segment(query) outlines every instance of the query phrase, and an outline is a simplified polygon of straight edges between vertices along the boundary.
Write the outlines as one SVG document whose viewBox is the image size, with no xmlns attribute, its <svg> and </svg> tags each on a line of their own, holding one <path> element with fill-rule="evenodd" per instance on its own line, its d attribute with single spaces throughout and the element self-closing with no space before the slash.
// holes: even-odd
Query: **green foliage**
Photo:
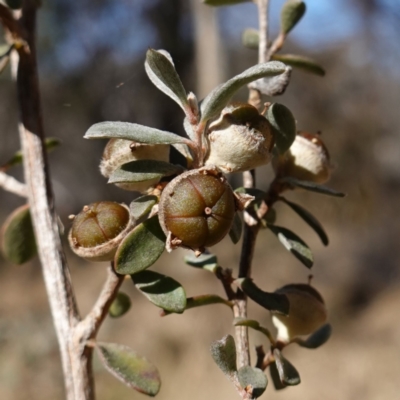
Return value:
<svg viewBox="0 0 400 400">
<path fill-rule="evenodd" d="M 186 307 L 186 295 L 185 291 L 179 282 L 167 276 L 151 271 L 144 271 L 131 275 L 131 277 L 135 286 L 151 303 L 171 313 L 182 313 Z"/>
<path fill-rule="evenodd" d="M 242 44 L 246 47 L 253 49 L 258 49 L 259 43 L 259 31 L 255 29 L 250 28 L 243 30 L 242 37 Z"/>
<path fill-rule="evenodd" d="M 176 71 L 170 55 L 165 50 L 157 51 L 153 49 L 148 49 L 146 56 L 145 69 L 149 78 L 157 88 L 171 98 L 185 111 L 190 107 L 187 100 L 187 95 L 179 76 Z"/>
<path fill-rule="evenodd" d="M 123 274 L 134 274 L 146 269 L 155 263 L 164 251 L 166 238 L 160 226 L 157 215 L 140 224 L 131 232 L 126 236 L 120 245 L 115 256 L 115 268 L 118 273 Z"/>
<path fill-rule="evenodd" d="M 298 385 L 301 381 L 300 376 L 298 372 L 294 366 L 285 358 L 281 354 L 280 350 L 274 349 L 273 353 L 275 360 L 276 367 L 278 372 L 281 383 L 285 386 L 291 386 Z"/>
<path fill-rule="evenodd" d="M 273 103 L 268 109 L 266 116 L 267 119 L 271 125 L 274 135 L 275 143 L 275 147 L 279 154 L 282 154 L 288 150 L 294 141 L 296 136 L 296 122 L 293 115 L 289 109 L 285 106 L 281 104 L 277 103 Z"/>
<path fill-rule="evenodd" d="M 14 210 L 9 216 L 4 223 L 1 230 L 1 246 L 4 257 L 12 263 L 19 265 L 28 261 L 36 255 L 37 251 L 35 237 L 32 224 L 29 206 L 28 205 L 24 205 Z"/>
<path fill-rule="evenodd" d="M 145 358 L 139 355 L 129 347 L 120 344 L 99 342 L 96 346 L 98 353 L 103 364 L 109 372 L 122 382 L 129 387 L 149 396 L 155 396 L 159 391 L 161 384 L 159 373 L 156 367 Z"/>
<path fill-rule="evenodd" d="M 173 175 L 182 172 L 182 167 L 178 165 L 174 165 L 164 161 L 152 160 L 135 160 L 122 165 L 113 172 L 109 178 L 108 183 L 142 182 L 156 179 L 160 179 L 164 177 Z"/>
<path fill-rule="evenodd" d="M 316 62 L 311 58 L 299 55 L 287 54 L 274 54 L 271 59 L 273 60 L 280 61 L 287 65 L 315 74 L 319 76 L 325 76 L 325 70 Z"/>
<path fill-rule="evenodd" d="M 117 296 L 116 297 L 112 303 L 109 309 L 109 315 L 114 318 L 117 318 L 122 316 L 129 311 L 129 310 L 131 306 L 131 302 L 130 297 L 126 294 L 122 292 L 118 292 Z"/>
<path fill-rule="evenodd" d="M 320 328 L 312 334 L 305 340 L 298 338 L 294 339 L 294 342 L 301 346 L 302 347 L 310 349 L 315 349 L 321 346 L 328 341 L 331 335 L 332 331 L 332 326 L 329 324 L 325 324 Z"/>
<path fill-rule="evenodd" d="M 281 11 L 281 32 L 286 35 L 292 30 L 304 15 L 306 10 L 306 5 L 303 1 L 295 0 L 288 0 L 284 5 Z"/>
<path fill-rule="evenodd" d="M 238 212 L 236 212 L 234 216 L 233 223 L 231 228 L 229 232 L 229 235 L 233 243 L 236 244 L 238 243 L 241 237 L 242 232 L 243 228 L 243 223 Z"/>
<path fill-rule="evenodd" d="M 286 296 L 282 294 L 272 293 L 266 292 L 257 287 L 251 279 L 247 278 L 238 278 L 235 282 L 247 296 L 260 305 L 268 310 L 276 312 L 284 315 L 288 315 L 289 311 L 289 302 Z"/>
<path fill-rule="evenodd" d="M 312 267 L 314 262 L 312 253 L 310 249 L 306 243 L 300 238 L 295 234 L 288 229 L 275 225 L 270 224 L 266 226 L 274 233 L 285 248 L 289 251 L 308 268 Z"/>
<path fill-rule="evenodd" d="M 234 339 L 231 335 L 227 335 L 220 340 L 213 342 L 211 346 L 211 354 L 215 362 L 225 375 L 231 377 L 236 374 L 237 369 L 236 364 L 236 348 Z"/>
<path fill-rule="evenodd" d="M 211 272 L 215 272 L 218 266 L 218 261 L 216 256 L 212 254 L 206 252 L 196 257 L 193 253 L 186 255 L 184 259 L 185 263 L 193 267 L 200 268 L 211 271 Z"/>
<path fill-rule="evenodd" d="M 266 376 L 261 369 L 248 366 L 244 366 L 238 370 L 238 379 L 241 386 L 251 393 L 253 398 L 258 398 L 263 394 L 267 387 L 268 381 Z"/>
<path fill-rule="evenodd" d="M 152 208 L 158 201 L 157 197 L 153 195 L 146 195 L 135 199 L 135 200 L 131 202 L 129 207 L 131 216 L 137 221 L 140 220 L 145 217 L 151 212 Z"/>
<path fill-rule="evenodd" d="M 338 197 L 345 197 L 345 194 L 323 185 L 312 182 L 299 180 L 295 178 L 290 177 L 286 177 L 279 180 L 283 183 L 285 183 L 294 188 L 301 188 L 310 191 L 331 196 Z"/>
<path fill-rule="evenodd" d="M 275 342 L 272 335 L 268 329 L 262 326 L 261 326 L 259 322 L 255 320 L 243 318 L 237 317 L 239 318 L 235 318 L 233 322 L 234 326 L 246 326 L 258 331 L 264 334 L 269 340 L 272 344 Z"/>
</svg>

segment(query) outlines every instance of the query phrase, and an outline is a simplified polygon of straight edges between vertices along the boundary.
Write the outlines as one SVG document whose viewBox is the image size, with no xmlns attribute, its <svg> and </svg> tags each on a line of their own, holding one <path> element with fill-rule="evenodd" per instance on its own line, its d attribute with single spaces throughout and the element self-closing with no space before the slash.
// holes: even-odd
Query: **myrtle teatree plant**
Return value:
<svg viewBox="0 0 400 400">
<path fill-rule="evenodd" d="M 0 5 L 0 16 L 9 44 L 0 59 L 4 63 L 11 57 L 16 80 L 21 117 L 19 128 L 22 150 L 4 164 L 0 176 L 3 188 L 28 199 L 28 203 L 14 211 L 3 224 L 2 247 L 5 257 L 18 265 L 39 254 L 59 343 L 68 399 L 94 399 L 94 381 L 91 367 L 93 350 L 97 349 L 105 368 L 127 385 L 150 396 L 156 395 L 160 388 L 160 377 L 156 367 L 141 355 L 123 344 L 96 342 L 96 334 L 107 315 L 115 318 L 124 315 L 131 305 L 129 296 L 119 290 L 128 275 L 137 290 L 161 310 L 161 314 L 182 313 L 191 308 L 222 303 L 233 313 L 234 338 L 230 334 L 211 344 L 211 356 L 233 385 L 242 399 L 256 399 L 266 390 L 268 379 L 264 371 L 268 370 L 276 390 L 301 383 L 298 371 L 284 356 L 285 348 L 294 343 L 311 350 L 328 341 L 331 331 L 323 298 L 310 283 L 289 283 L 273 292 L 264 291 L 262 283 L 252 280 L 252 262 L 258 231 L 268 228 L 290 253 L 309 269 L 314 263 L 311 250 L 301 238 L 287 228 L 275 224 L 275 203 L 282 202 L 286 204 L 314 229 L 325 246 L 329 239 L 319 221 L 306 209 L 284 197 L 285 193 L 300 189 L 340 197 L 344 194 L 322 185 L 330 179 L 331 169 L 329 154 L 319 135 L 297 130 L 295 117 L 285 105 L 263 99 L 282 94 L 289 84 L 292 66 L 323 76 L 324 70 L 312 60 L 303 56 L 276 53 L 284 46 L 286 37 L 307 10 L 303 1 L 288 0 L 282 7 L 280 30 L 275 40 L 268 41 L 268 0 L 254 0 L 259 16 L 259 30 L 247 29 L 242 36 L 244 45 L 259 49 L 259 63 L 216 87 L 202 101 L 184 88 L 168 51 L 149 49 L 146 55 L 145 70 L 153 84 L 182 108 L 185 136 L 134 123 L 122 122 L 100 122 L 90 127 L 84 137 L 88 139 L 108 139 L 99 170 L 112 183 L 125 190 L 143 193 L 133 197 L 129 206 L 111 201 L 99 201 L 85 206 L 72 220 L 68 238 L 72 250 L 87 261 L 108 261 L 108 276 L 97 301 L 86 317 L 79 314 L 61 244 L 45 153 L 59 143 L 54 139 L 44 139 L 41 116 L 34 36 L 37 3 L 33 0 L 9 1 Z M 149 269 L 165 251 L 170 252 L 178 248 L 186 249 L 185 264 L 212 273 L 222 284 L 226 296 L 207 293 L 188 296 L 182 285 L 173 278 Z M 221 241 L 228 234 L 235 246 L 242 239 L 242 249 L 238 267 L 220 265 L 210 248 Z M 269 311 L 276 333 L 270 331 L 247 314 L 248 298 Z M 255 168 L 270 163 L 275 176 L 268 188 L 258 187 L 255 180 Z M 251 364 L 248 328 L 257 330 L 265 335 L 265 343 L 256 347 L 257 359 Z M 4 172 L 23 161 L 26 184 L 19 182 Z M 247 85 L 249 89 L 249 103 L 232 102 L 235 92 Z M 232 188 L 228 181 L 228 174 L 243 172 L 243 187 Z M 209 6 L 233 5 L 247 0 L 205 0 Z M 169 155 L 172 147 L 182 155 L 182 164 L 171 164 Z"/>
</svg>

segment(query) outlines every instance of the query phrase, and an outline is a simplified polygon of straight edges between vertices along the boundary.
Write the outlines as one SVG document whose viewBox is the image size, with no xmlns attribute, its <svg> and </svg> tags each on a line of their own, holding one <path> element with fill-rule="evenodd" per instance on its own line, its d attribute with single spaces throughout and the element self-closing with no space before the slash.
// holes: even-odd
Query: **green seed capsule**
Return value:
<svg viewBox="0 0 400 400">
<path fill-rule="evenodd" d="M 207 247 L 214 245 L 223 239 L 230 230 L 236 208 L 235 198 L 231 188 L 222 175 L 211 170 L 202 169 L 189 171 L 180 175 L 169 183 L 164 190 L 161 197 L 159 207 L 159 217 L 161 226 L 168 237 L 167 249 L 171 250 L 180 246 L 189 248 L 201 253 Z"/>
</svg>

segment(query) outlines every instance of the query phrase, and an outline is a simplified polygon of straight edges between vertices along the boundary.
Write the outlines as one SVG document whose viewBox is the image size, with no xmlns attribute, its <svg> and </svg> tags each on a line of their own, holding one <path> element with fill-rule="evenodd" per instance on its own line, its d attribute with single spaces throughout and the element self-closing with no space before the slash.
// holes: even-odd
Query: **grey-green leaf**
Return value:
<svg viewBox="0 0 400 400">
<path fill-rule="evenodd" d="M 295 0 L 288 0 L 283 6 L 281 13 L 281 32 L 286 35 L 291 31 L 304 15 L 306 10 L 306 5 L 303 1 Z"/>
<path fill-rule="evenodd" d="M 321 346 L 325 343 L 327 342 L 331 335 L 332 331 L 332 326 L 329 324 L 325 324 L 320 328 L 312 334 L 305 340 L 298 338 L 297 337 L 294 341 L 302 347 L 304 347 L 310 349 L 315 349 Z"/>
<path fill-rule="evenodd" d="M 247 278 L 240 278 L 234 281 L 247 296 L 260 305 L 268 310 L 276 312 L 284 315 L 288 315 L 289 311 L 289 302 L 287 296 L 282 294 L 266 292 L 257 287 L 251 279 Z"/>
<path fill-rule="evenodd" d="M 209 269 L 214 269 L 218 266 L 218 262 L 217 257 L 213 254 L 207 253 L 203 253 L 197 257 L 192 253 L 189 254 L 184 257 L 185 264 L 186 263 L 191 266 L 198 268 Z"/>
<path fill-rule="evenodd" d="M 273 337 L 268 329 L 260 325 L 258 321 L 239 317 L 234 319 L 233 324 L 235 326 L 246 326 L 263 333 L 269 339 L 271 343 L 275 343 Z"/>
<path fill-rule="evenodd" d="M 231 376 L 235 374 L 237 370 L 236 363 L 236 348 L 234 339 L 231 335 L 227 335 L 220 340 L 213 342 L 211 346 L 211 353 L 214 360 L 223 373 L 228 376 Z"/>
<path fill-rule="evenodd" d="M 285 385 L 291 386 L 298 385 L 301 381 L 299 373 L 296 369 L 288 360 L 283 357 L 279 349 L 274 349 L 273 354 L 274 354 L 276 366 L 278 371 L 281 382 Z"/>
<path fill-rule="evenodd" d="M 253 0 L 203 0 L 203 3 L 212 6 L 222 6 L 231 5 L 248 2 L 250 2 Z"/>
<path fill-rule="evenodd" d="M 145 217 L 151 212 L 152 208 L 156 203 L 157 205 L 158 200 L 157 196 L 151 195 L 145 195 L 140 197 L 139 197 L 132 201 L 129 206 L 131 215 L 136 221 L 141 219 Z"/>
<path fill-rule="evenodd" d="M 122 165 L 115 170 L 111 175 L 107 183 L 141 182 L 157 179 L 160 179 L 166 176 L 169 176 L 183 172 L 183 168 L 178 165 L 174 165 L 164 161 L 152 160 L 135 160 Z"/>
<path fill-rule="evenodd" d="M 115 269 L 120 274 L 134 274 L 146 269 L 155 263 L 164 251 L 166 238 L 159 223 L 158 216 L 154 216 L 140 224 L 127 235 L 119 246 L 115 256 Z"/>
<path fill-rule="evenodd" d="M 233 95 L 243 86 L 255 80 L 265 77 L 269 77 L 272 79 L 275 77 L 285 73 L 290 68 L 284 64 L 276 61 L 272 61 L 266 63 L 258 64 L 250 68 L 217 87 L 207 95 L 201 104 L 201 122 L 204 123 L 210 119 L 217 116 L 228 103 Z"/>
<path fill-rule="evenodd" d="M 229 232 L 229 235 L 233 243 L 236 244 L 238 243 L 241 237 L 243 224 L 242 220 L 239 213 L 237 211 L 234 216 L 233 223 L 231 228 Z"/>
<path fill-rule="evenodd" d="M 285 177 L 280 180 L 281 182 L 286 183 L 293 187 L 296 187 L 322 194 L 328 195 L 336 197 L 343 197 L 347 196 L 343 193 L 336 190 L 317 183 L 307 181 L 299 180 L 295 178 L 289 177 Z"/>
<path fill-rule="evenodd" d="M 292 113 L 287 107 L 283 105 L 278 103 L 273 103 L 268 109 L 266 116 L 267 120 L 270 122 L 274 135 L 275 142 L 275 146 L 278 152 L 282 154 L 288 150 L 294 141 L 296 136 L 296 122 Z"/>
<path fill-rule="evenodd" d="M 118 292 L 116 297 L 112 303 L 109 309 L 109 315 L 114 318 L 118 318 L 128 312 L 131 306 L 131 302 L 130 297 L 126 294 L 122 292 Z"/>
<path fill-rule="evenodd" d="M 325 231 L 319 221 L 308 211 L 299 205 L 288 200 L 282 197 L 281 200 L 292 208 L 310 227 L 314 229 L 314 230 L 320 238 L 323 244 L 326 246 L 330 243 L 327 235 Z"/>
<path fill-rule="evenodd" d="M 240 384 L 242 388 L 246 389 L 246 391 L 252 394 L 252 398 L 257 398 L 261 396 L 264 392 L 268 384 L 268 381 L 266 376 L 261 369 L 249 366 L 244 366 L 238 370 L 238 379 Z"/>
<path fill-rule="evenodd" d="M 274 362 L 269 365 L 269 370 L 272 381 L 274 385 L 275 390 L 281 390 L 287 387 L 287 385 L 283 383 L 282 382 L 280 378 L 278 370 L 276 364 L 276 362 Z"/>
<path fill-rule="evenodd" d="M 185 310 L 187 301 L 186 298 L 186 294 L 184 289 L 179 282 L 169 277 L 153 271 L 143 271 L 130 276 L 131 277 L 136 288 L 151 302 L 155 305 L 169 312 L 176 313 L 181 313 Z"/>
<path fill-rule="evenodd" d="M 242 34 L 242 44 L 246 47 L 253 49 L 258 49 L 259 43 L 259 31 L 255 29 L 249 28 L 245 30 L 244 30 Z"/>
<path fill-rule="evenodd" d="M 308 57 L 298 55 L 290 54 L 276 54 L 271 57 L 272 60 L 280 61 L 284 63 L 293 67 L 298 68 L 311 73 L 315 74 L 319 76 L 325 76 L 325 70 L 316 62 L 312 59 Z"/>
<path fill-rule="evenodd" d="M 285 248 L 289 251 L 308 268 L 312 267 L 314 262 L 312 253 L 310 249 L 306 243 L 289 229 L 285 228 L 275 225 L 268 225 L 268 228 L 274 233 Z"/>
<path fill-rule="evenodd" d="M 12 212 L 8 217 L 4 223 L 1 230 L 1 246 L 4 257 L 12 263 L 19 265 L 28 261 L 36 255 L 37 251 L 35 237 L 33 229 L 29 207 L 28 205 L 23 205 Z"/>
<path fill-rule="evenodd" d="M 83 138 L 90 139 L 97 139 L 116 138 L 130 140 L 140 143 L 151 144 L 162 144 L 189 143 L 188 139 L 180 136 L 176 134 L 133 123 L 115 121 L 109 121 L 105 122 L 97 123 L 91 126 L 85 134 Z"/>
<path fill-rule="evenodd" d="M 266 78 L 259 79 L 252 82 L 248 85 L 250 89 L 255 89 L 259 91 L 263 94 L 267 96 L 274 96 L 283 94 L 289 84 L 292 70 L 291 66 L 286 66 L 286 70 L 281 74 L 277 76 Z"/>
<path fill-rule="evenodd" d="M 156 367 L 145 358 L 139 355 L 129 347 L 120 344 L 99 342 L 96 346 L 101 360 L 108 371 L 127 386 L 140 392 L 154 397 L 159 391 L 161 384 L 160 376 Z"/>
<path fill-rule="evenodd" d="M 145 70 L 149 78 L 157 88 L 175 101 L 184 111 L 188 109 L 187 95 L 179 76 L 177 73 L 169 55 L 163 54 L 165 51 L 161 52 L 153 49 L 149 49 L 146 54 Z"/>
</svg>

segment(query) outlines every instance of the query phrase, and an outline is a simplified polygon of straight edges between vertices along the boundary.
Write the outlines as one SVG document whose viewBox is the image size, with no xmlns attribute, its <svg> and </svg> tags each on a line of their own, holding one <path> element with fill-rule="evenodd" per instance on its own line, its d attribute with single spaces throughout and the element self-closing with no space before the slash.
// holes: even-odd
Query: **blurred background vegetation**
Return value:
<svg viewBox="0 0 400 400">
<path fill-rule="evenodd" d="M 396 399 L 400 391 L 400 324 L 397 317 L 400 300 L 400 222 L 396 213 L 400 203 L 400 132 L 398 126 L 400 97 L 399 62 L 400 56 L 400 3 L 394 0 L 322 0 L 309 3 L 305 17 L 290 35 L 283 52 L 310 55 L 326 68 L 327 75 L 323 78 L 295 70 L 287 92 L 276 100 L 288 106 L 296 117 L 299 129 L 311 132 L 321 131 L 336 168 L 330 186 L 347 193 L 345 200 L 299 192 L 291 193 L 289 197 L 308 207 L 326 227 L 332 243 L 325 249 L 312 231 L 285 205 L 277 207 L 279 224 L 294 230 L 313 248 L 315 257 L 314 284 L 326 299 L 334 332 L 332 339 L 317 351 L 288 347 L 286 354 L 301 373 L 301 386 L 276 392 L 270 387 L 263 396 L 270 399 L 351 400 Z M 39 64 L 46 135 L 61 138 L 63 144 L 49 156 L 58 212 L 68 230 L 68 214 L 78 212 L 84 204 L 100 200 L 131 201 L 133 194 L 108 186 L 97 170 L 105 142 L 83 140 L 82 136 L 92 123 L 109 120 L 134 122 L 182 134 L 182 115 L 179 107 L 155 88 L 146 77 L 143 66 L 145 51 L 149 47 L 166 49 L 171 53 L 186 88 L 203 96 L 217 84 L 256 63 L 257 52 L 242 47 L 240 38 L 243 28 L 257 27 L 256 8 L 250 3 L 215 10 L 202 5 L 199 0 L 80 0 L 44 0 L 38 23 Z M 232 332 L 230 312 L 218 305 L 161 318 L 157 309 L 134 291 L 133 285 L 127 280 L 122 289 L 134 300 L 132 310 L 120 320 L 107 320 L 100 333 L 100 339 L 126 344 L 146 355 L 159 367 L 164 382 L 158 400 L 174 399 L 235 398 L 236 394 L 212 360 L 208 351 L 210 342 Z M 15 268 L 0 258 L 0 399 L 63 399 L 63 386 L 58 351 L 38 260 Z M 306 282 L 309 271 L 283 249 L 271 233 L 261 231 L 254 263 L 254 279 L 266 290 L 273 290 L 287 283 Z M 0 163 L 5 163 L 18 148 L 16 92 L 8 70 L 1 75 L 0 130 L 1 134 Z M 223 292 L 212 276 L 184 265 L 181 250 L 163 255 L 154 268 L 178 279 L 191 295 Z M 76 258 L 65 245 L 81 310 L 85 313 L 95 300 L 105 275 L 104 264 L 88 264 Z M 98 400 L 142 398 L 105 373 L 95 359 Z M 215 248 L 222 266 L 237 269 L 240 247 L 226 239 Z M 2 221 L 22 200 L 0 190 L 0 217 Z M 272 0 L 270 34 L 276 33 L 281 0 Z M 269 166 L 258 170 L 259 187 L 264 190 L 272 176 Z M 250 316 L 268 324 L 268 315 L 256 305 L 250 305 Z M 251 332 L 252 345 L 265 343 L 262 336 Z M 14 174 L 22 180 L 21 171 L 17 167 Z M 244 89 L 237 98 L 246 100 Z"/>
</svg>

